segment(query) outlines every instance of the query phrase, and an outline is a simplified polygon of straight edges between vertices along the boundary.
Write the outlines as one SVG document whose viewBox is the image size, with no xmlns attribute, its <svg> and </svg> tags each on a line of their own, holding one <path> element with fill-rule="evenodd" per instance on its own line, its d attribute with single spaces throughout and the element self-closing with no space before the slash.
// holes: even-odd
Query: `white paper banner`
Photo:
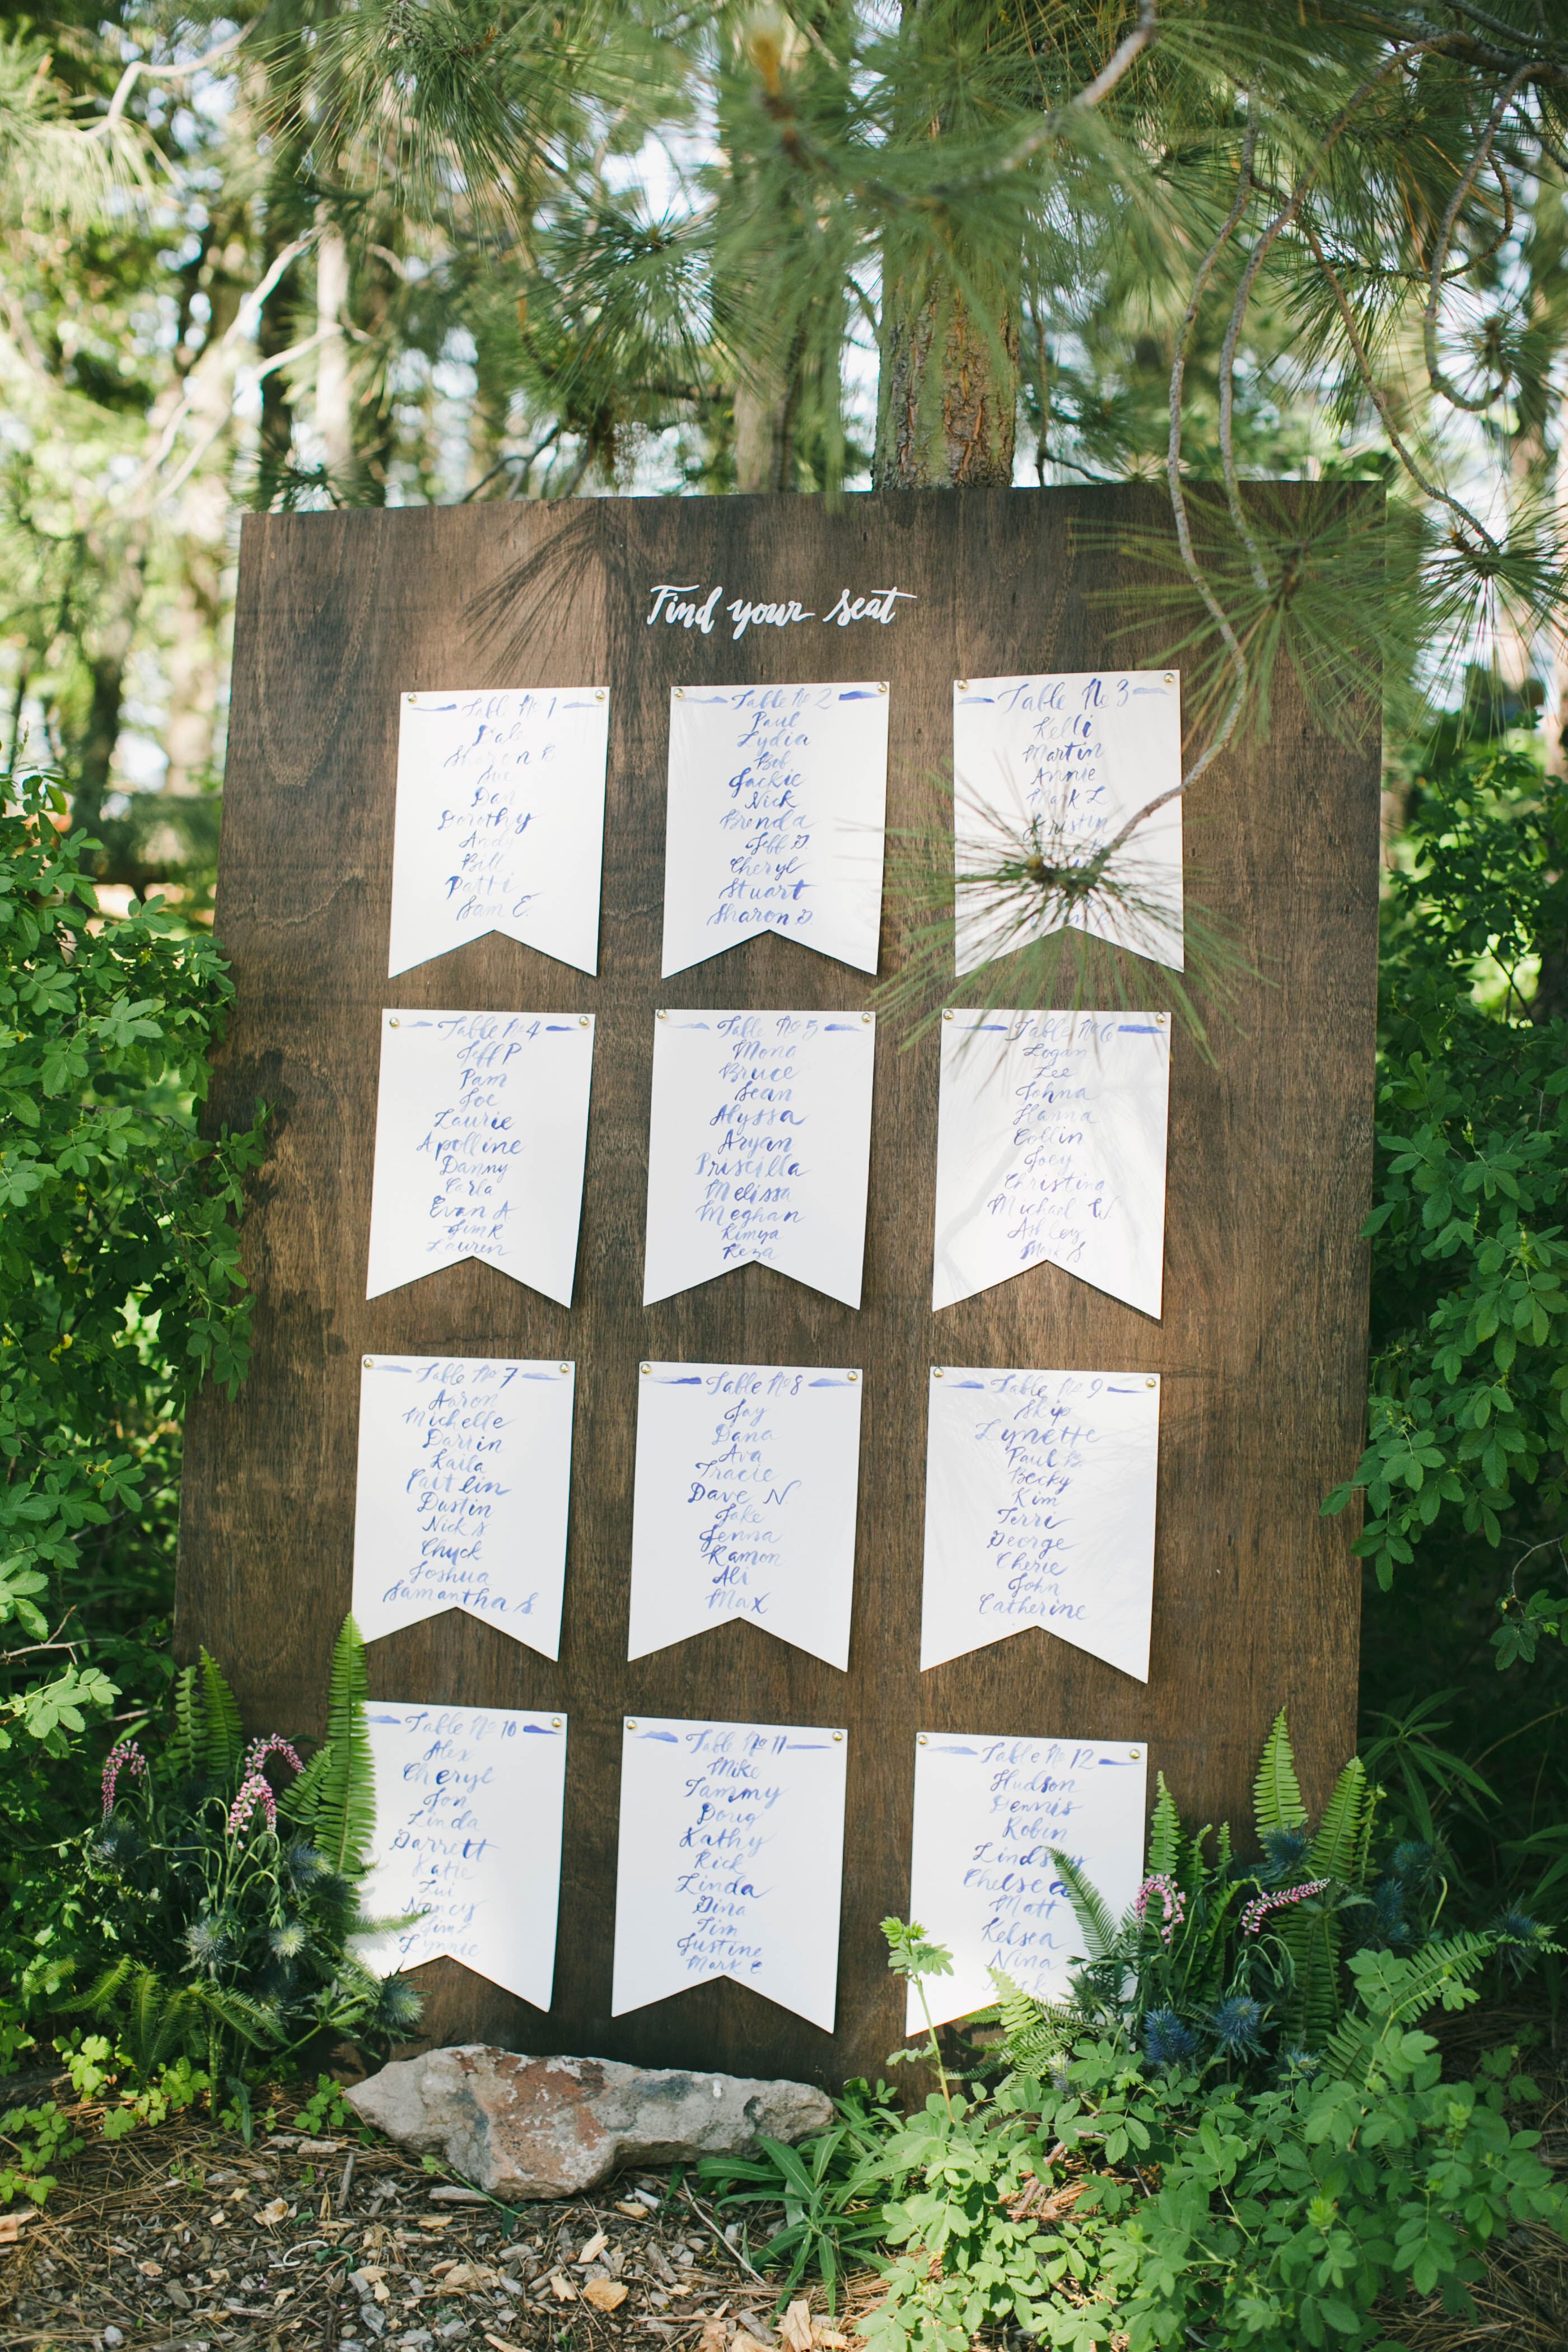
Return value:
<svg viewBox="0 0 1568 2352">
<path fill-rule="evenodd" d="M 942 1013 L 933 1306 L 939 1309 L 1043 1263 L 1054 1264 L 1157 1319 L 1162 1299 L 1170 1026 L 1168 1014 L 958 1011 Z"/>
<path fill-rule="evenodd" d="M 414 1924 L 355 1940 L 359 1956 L 381 1974 L 448 1957 L 542 2010 L 551 2007 L 559 1893 L 566 1747 L 564 1717 L 471 1707 L 440 1707 L 375 1701 L 367 1709 L 376 1794 L 375 1854 L 360 1899 L 364 1916 L 386 1921 L 421 1911 Z"/>
<path fill-rule="evenodd" d="M 1160 1382 L 1148 1374 L 991 1370 L 949 1366 L 931 1371 L 921 1664 L 924 1670 L 1037 1625 L 1140 1680 L 1147 1681 L 1152 1584 Z"/>
<path fill-rule="evenodd" d="M 912 1867 L 909 1916 L 953 1955 L 954 1974 L 925 1980 L 935 2023 L 973 2014 L 996 2000 L 989 1969 L 998 1968 L 1035 1998 L 1054 2001 L 1068 1992 L 1071 1968 L 1087 1951 L 1068 1895 L 1051 1860 L 1052 1849 L 1065 1853 L 1091 1880 L 1118 1921 L 1135 1896 L 1142 1874 L 1146 1768 L 1143 1746 L 1046 1738 L 1012 1738 L 929 1733 L 917 1740 Z M 919 2000 L 910 1985 L 906 2031 L 924 2030 Z"/>
<path fill-rule="evenodd" d="M 838 1729 L 628 1717 L 624 1731 L 612 2013 L 619 2015 L 719 1977 L 730 1978 L 831 2032 L 835 2020 L 846 1780 L 846 1735 Z"/>
<path fill-rule="evenodd" d="M 847 1666 L 856 1531 L 861 1388 L 858 1370 L 644 1362 L 639 1388 L 628 1656 L 635 1659 L 738 1618 L 846 1670 Z"/>
<path fill-rule="evenodd" d="M 1066 673 L 963 681 L 954 686 L 955 956 L 959 974 L 1061 927 L 1061 919 L 1021 920 L 1016 890 L 973 879 L 1033 853 L 1052 865 L 1082 865 L 1110 843 L 1150 801 L 1168 791 L 1178 794 L 1137 825 L 1107 863 L 1102 889 L 1065 915 L 1066 922 L 1177 970 L 1183 969 L 1183 920 L 1180 683 L 1176 672 Z"/>
<path fill-rule="evenodd" d="M 468 1257 L 478 1258 L 569 1307 L 572 1302 L 581 1206 L 594 1037 L 593 1016 L 468 1012 L 435 1013 L 401 1009 L 384 1013 L 366 1297 L 373 1297 Z"/>
<path fill-rule="evenodd" d="M 401 705 L 388 972 L 395 975 L 494 930 L 589 973 L 596 971 L 608 719 L 606 688 L 512 690 L 404 694 Z"/>
<path fill-rule="evenodd" d="M 877 971 L 885 821 L 889 692 L 886 683 L 676 688 L 671 697 L 663 963 L 665 975 L 687 969 L 765 929 L 870 973 Z"/>
<path fill-rule="evenodd" d="M 862 1286 L 875 1034 L 871 1013 L 668 1012 L 658 1013 L 655 1029 L 644 1304 L 697 1286 L 742 1265 L 762 1263 L 858 1308 Z"/>
<path fill-rule="evenodd" d="M 567 1529 L 575 1365 L 568 1362 L 372 1355 L 363 1360 L 352 1610 L 364 1639 L 372 1640 L 448 1609 L 474 1614 L 552 1660 L 558 1656 Z"/>
</svg>

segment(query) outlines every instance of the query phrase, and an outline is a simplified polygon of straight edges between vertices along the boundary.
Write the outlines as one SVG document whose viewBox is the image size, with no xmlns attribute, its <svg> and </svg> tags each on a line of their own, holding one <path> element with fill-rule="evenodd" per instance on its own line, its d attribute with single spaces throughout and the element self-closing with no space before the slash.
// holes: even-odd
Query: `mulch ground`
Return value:
<svg viewBox="0 0 1568 2352">
<path fill-rule="evenodd" d="M 275 2352 L 609 2352 L 632 2342 L 717 2352 L 859 2352 L 852 2324 L 878 2301 L 881 2283 L 869 2271 L 849 2280 L 830 2316 L 819 2284 L 781 2322 L 777 2282 L 761 2277 L 750 2256 L 771 2225 L 765 2213 L 752 2242 L 676 2176 L 630 2172 L 574 2201 L 506 2208 L 447 2180 L 356 2126 L 320 2138 L 301 2135 L 295 2105 L 280 2095 L 250 2146 L 192 2114 L 110 2146 L 91 2132 L 42 2212 L 22 2221 L 14 2244 L 0 2244 L 0 2346 L 6 2352 L 93 2346 L 118 2352 L 243 2346 Z M 1385 2324 L 1412 2352 L 1563 2352 L 1568 2344 L 1568 2247 L 1545 2231 L 1521 2230 L 1491 2251 L 1471 2318 L 1414 2301 L 1386 2312 Z M 1527 2060 L 1542 2090 L 1539 2108 L 1515 2119 L 1541 2130 L 1542 2156 L 1568 2175 L 1568 2063 L 1546 2048 Z"/>
<path fill-rule="evenodd" d="M 768 2352 L 780 2342 L 776 2287 L 751 2265 L 742 2233 L 668 2175 L 625 2173 L 586 2199 L 508 2208 L 432 2177 L 420 2162 L 353 2130 L 304 2138 L 280 2115 L 276 2130 L 257 2127 L 252 2146 L 190 2115 L 107 2147 L 96 2135 L 65 2168 L 44 2211 L 22 2223 L 16 2243 L 0 2249 L 0 2345 L 19 2348 L 103 2346 L 107 2352 L 244 2345 L 263 2352 L 605 2352 L 632 2337 L 691 2347 L 691 2352 L 750 2352 L 739 2335 Z M 812 2292 L 811 2352 L 849 2345 L 843 2331 L 880 2290 L 872 2274 L 852 2281 L 831 2322 L 820 2287 Z M 799 2323 L 786 2331 L 780 2352 L 808 2352 Z"/>
</svg>

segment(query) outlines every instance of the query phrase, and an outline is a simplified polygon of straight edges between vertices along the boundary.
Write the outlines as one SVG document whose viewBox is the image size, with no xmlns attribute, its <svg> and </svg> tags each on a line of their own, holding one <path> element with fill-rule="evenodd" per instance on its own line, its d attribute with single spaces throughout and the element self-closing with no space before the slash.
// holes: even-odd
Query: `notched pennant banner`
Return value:
<svg viewBox="0 0 1568 2352">
<path fill-rule="evenodd" d="M 367 1641 L 451 1609 L 472 1614 L 550 1659 L 558 1657 L 567 1532 L 575 1365 L 566 1361 L 371 1355 L 362 1364 L 353 1571 L 353 1615 Z"/>
<path fill-rule="evenodd" d="M 921 1665 L 924 1670 L 1036 1626 L 1142 1681 L 1148 1679 L 1153 1569 L 1160 1382 L 1152 1374 L 1002 1370 L 945 1366 L 931 1370 Z"/>
<path fill-rule="evenodd" d="M 628 1656 L 635 1659 L 738 1619 L 843 1669 L 847 1668 L 857 1517 L 861 1384 L 858 1370 L 644 1362 L 639 1381 Z"/>
<path fill-rule="evenodd" d="M 955 961 L 960 975 L 1068 924 L 1177 971 L 1184 966 L 1183 836 L 1180 680 L 1176 671 L 1060 673 L 959 681 L 953 688 Z M 1166 793 L 1173 796 L 1136 825 L 1109 856 L 1097 889 L 1035 914 L 1013 883 L 987 878 L 1030 857 L 1054 866 L 1082 866 L 1107 849 L 1147 804 Z"/>
<path fill-rule="evenodd" d="M 670 704 L 663 974 L 687 969 L 763 930 L 770 930 L 868 973 L 877 971 L 885 829 L 889 691 L 885 681 L 844 684 L 676 688 Z"/>
<path fill-rule="evenodd" d="M 595 1033 L 592 1015 L 398 1010 L 384 1012 L 366 1297 L 373 1297 L 472 1256 L 569 1307 L 573 1301 Z"/>
<path fill-rule="evenodd" d="M 1053 1264 L 1156 1319 L 1161 1314 L 1171 1024 L 1166 1013 L 948 1010 L 942 1015 L 933 1306 L 938 1310 L 1041 1264 Z"/>
<path fill-rule="evenodd" d="M 469 1707 L 443 1707 L 372 1701 L 367 1709 L 376 1800 L 375 1855 L 359 1901 L 364 1917 L 391 1924 L 354 1943 L 359 1956 L 380 1974 L 407 1969 L 448 1957 L 543 2011 L 551 2007 L 558 1910 L 567 1727 L 563 1716 Z"/>
<path fill-rule="evenodd" d="M 495 931 L 589 973 L 596 972 L 608 724 L 608 689 L 587 688 L 408 693 L 401 700 L 388 972 L 394 975 Z"/>
<path fill-rule="evenodd" d="M 1050 1853 L 1060 1850 L 1093 1882 L 1113 1920 L 1121 1920 L 1142 1881 L 1147 1770 L 1144 1746 L 1038 1738 L 1016 1738 L 930 1732 L 917 1738 L 912 1864 L 909 1915 L 952 1955 L 953 1973 L 925 1983 L 934 2024 L 963 2017 L 995 2003 L 994 1967 L 1041 2002 L 1059 2001 L 1069 1992 L 1071 1971 L 1084 1955 L 1084 1935 Z M 910 1981 L 906 2032 L 925 2031 L 918 1990 Z"/>
<path fill-rule="evenodd" d="M 868 1013 L 667 1012 L 656 1015 L 644 1301 L 650 1304 L 751 1263 L 763 1264 L 858 1308 L 862 1288 L 875 1036 L 875 1018 Z"/>
<path fill-rule="evenodd" d="M 835 2021 L 846 1782 L 846 1738 L 842 1729 L 637 1717 L 624 1723 L 612 2014 L 620 2015 L 720 1977 L 727 1977 L 830 2032 Z"/>
</svg>

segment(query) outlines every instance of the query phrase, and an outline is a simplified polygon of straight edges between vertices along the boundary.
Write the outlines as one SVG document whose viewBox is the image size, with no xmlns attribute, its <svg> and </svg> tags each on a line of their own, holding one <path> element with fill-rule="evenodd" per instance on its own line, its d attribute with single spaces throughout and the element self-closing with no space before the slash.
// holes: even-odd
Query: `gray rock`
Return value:
<svg viewBox="0 0 1568 2352">
<path fill-rule="evenodd" d="M 831 2121 L 832 2105 L 822 2090 L 797 2083 L 638 2068 L 605 2059 L 531 2056 L 478 2044 L 444 2048 L 389 2065 L 344 2094 L 362 2118 L 416 2153 L 439 2153 L 459 2172 L 499 2199 L 519 2201 L 574 2197 L 623 2168 L 689 2162 L 702 2156 L 754 2153 L 759 2133 L 791 2144 Z"/>
</svg>

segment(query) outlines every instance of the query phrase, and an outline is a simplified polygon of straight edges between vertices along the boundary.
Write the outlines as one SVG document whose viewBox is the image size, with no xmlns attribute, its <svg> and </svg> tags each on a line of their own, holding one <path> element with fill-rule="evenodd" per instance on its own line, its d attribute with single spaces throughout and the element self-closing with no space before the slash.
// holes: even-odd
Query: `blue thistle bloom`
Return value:
<svg viewBox="0 0 1568 2352">
<path fill-rule="evenodd" d="M 381 1983 L 374 2022 L 385 2032 L 401 2033 L 411 2030 L 418 2024 L 423 2010 L 423 1994 L 405 1976 L 395 1971 Z"/>
<path fill-rule="evenodd" d="M 1268 1866 L 1268 1875 L 1272 1878 L 1297 1873 L 1309 1857 L 1311 1843 L 1309 1832 L 1303 1828 L 1283 1828 L 1265 1832 L 1262 1842 Z"/>
<path fill-rule="evenodd" d="M 189 1925 L 185 1931 L 184 1940 L 194 1964 L 210 1970 L 216 1969 L 228 1957 L 231 1947 L 231 1937 L 227 1923 L 219 1918 L 205 1916 Z"/>
<path fill-rule="evenodd" d="M 1418 1841 L 1405 1841 L 1396 1846 L 1390 1860 L 1389 1868 L 1394 1877 L 1400 1879 L 1418 1878 L 1426 1875 L 1435 1862 L 1435 1850 L 1431 1844 Z"/>
<path fill-rule="evenodd" d="M 1280 2063 L 1281 2073 L 1288 2077 L 1307 2076 L 1314 2073 L 1321 2063 L 1321 2053 L 1304 2047 L 1295 2047 L 1281 2054 Z"/>
<path fill-rule="evenodd" d="M 1228 2056 L 1237 2057 L 1258 2054 L 1261 2046 L 1260 2036 L 1266 2015 L 1264 2005 L 1249 1996 L 1235 1995 L 1225 2001 L 1212 2014 L 1208 2023 L 1215 2040 Z"/>
<path fill-rule="evenodd" d="M 1494 1924 L 1491 1932 L 1502 1940 L 1520 1943 L 1534 1942 L 1543 1934 L 1542 1927 L 1519 1907 L 1510 1907 L 1500 1915 Z"/>
<path fill-rule="evenodd" d="M 276 1957 L 286 1961 L 290 1961 L 300 1957 L 306 1948 L 307 1935 L 305 1928 L 297 1920 L 287 1920 L 270 1929 L 268 1937 L 269 1948 Z"/>
<path fill-rule="evenodd" d="M 1164 2007 L 1146 2013 L 1143 2021 L 1143 2040 L 1145 2059 L 1152 2066 L 1174 2066 L 1189 2063 L 1195 2057 L 1198 2046 L 1195 2035 L 1173 2009 Z"/>
<path fill-rule="evenodd" d="M 293 1885 L 301 1891 L 311 1886 L 327 1874 L 327 1864 L 308 1840 L 297 1836 L 289 1842 L 284 1855 L 285 1867 Z"/>
</svg>

